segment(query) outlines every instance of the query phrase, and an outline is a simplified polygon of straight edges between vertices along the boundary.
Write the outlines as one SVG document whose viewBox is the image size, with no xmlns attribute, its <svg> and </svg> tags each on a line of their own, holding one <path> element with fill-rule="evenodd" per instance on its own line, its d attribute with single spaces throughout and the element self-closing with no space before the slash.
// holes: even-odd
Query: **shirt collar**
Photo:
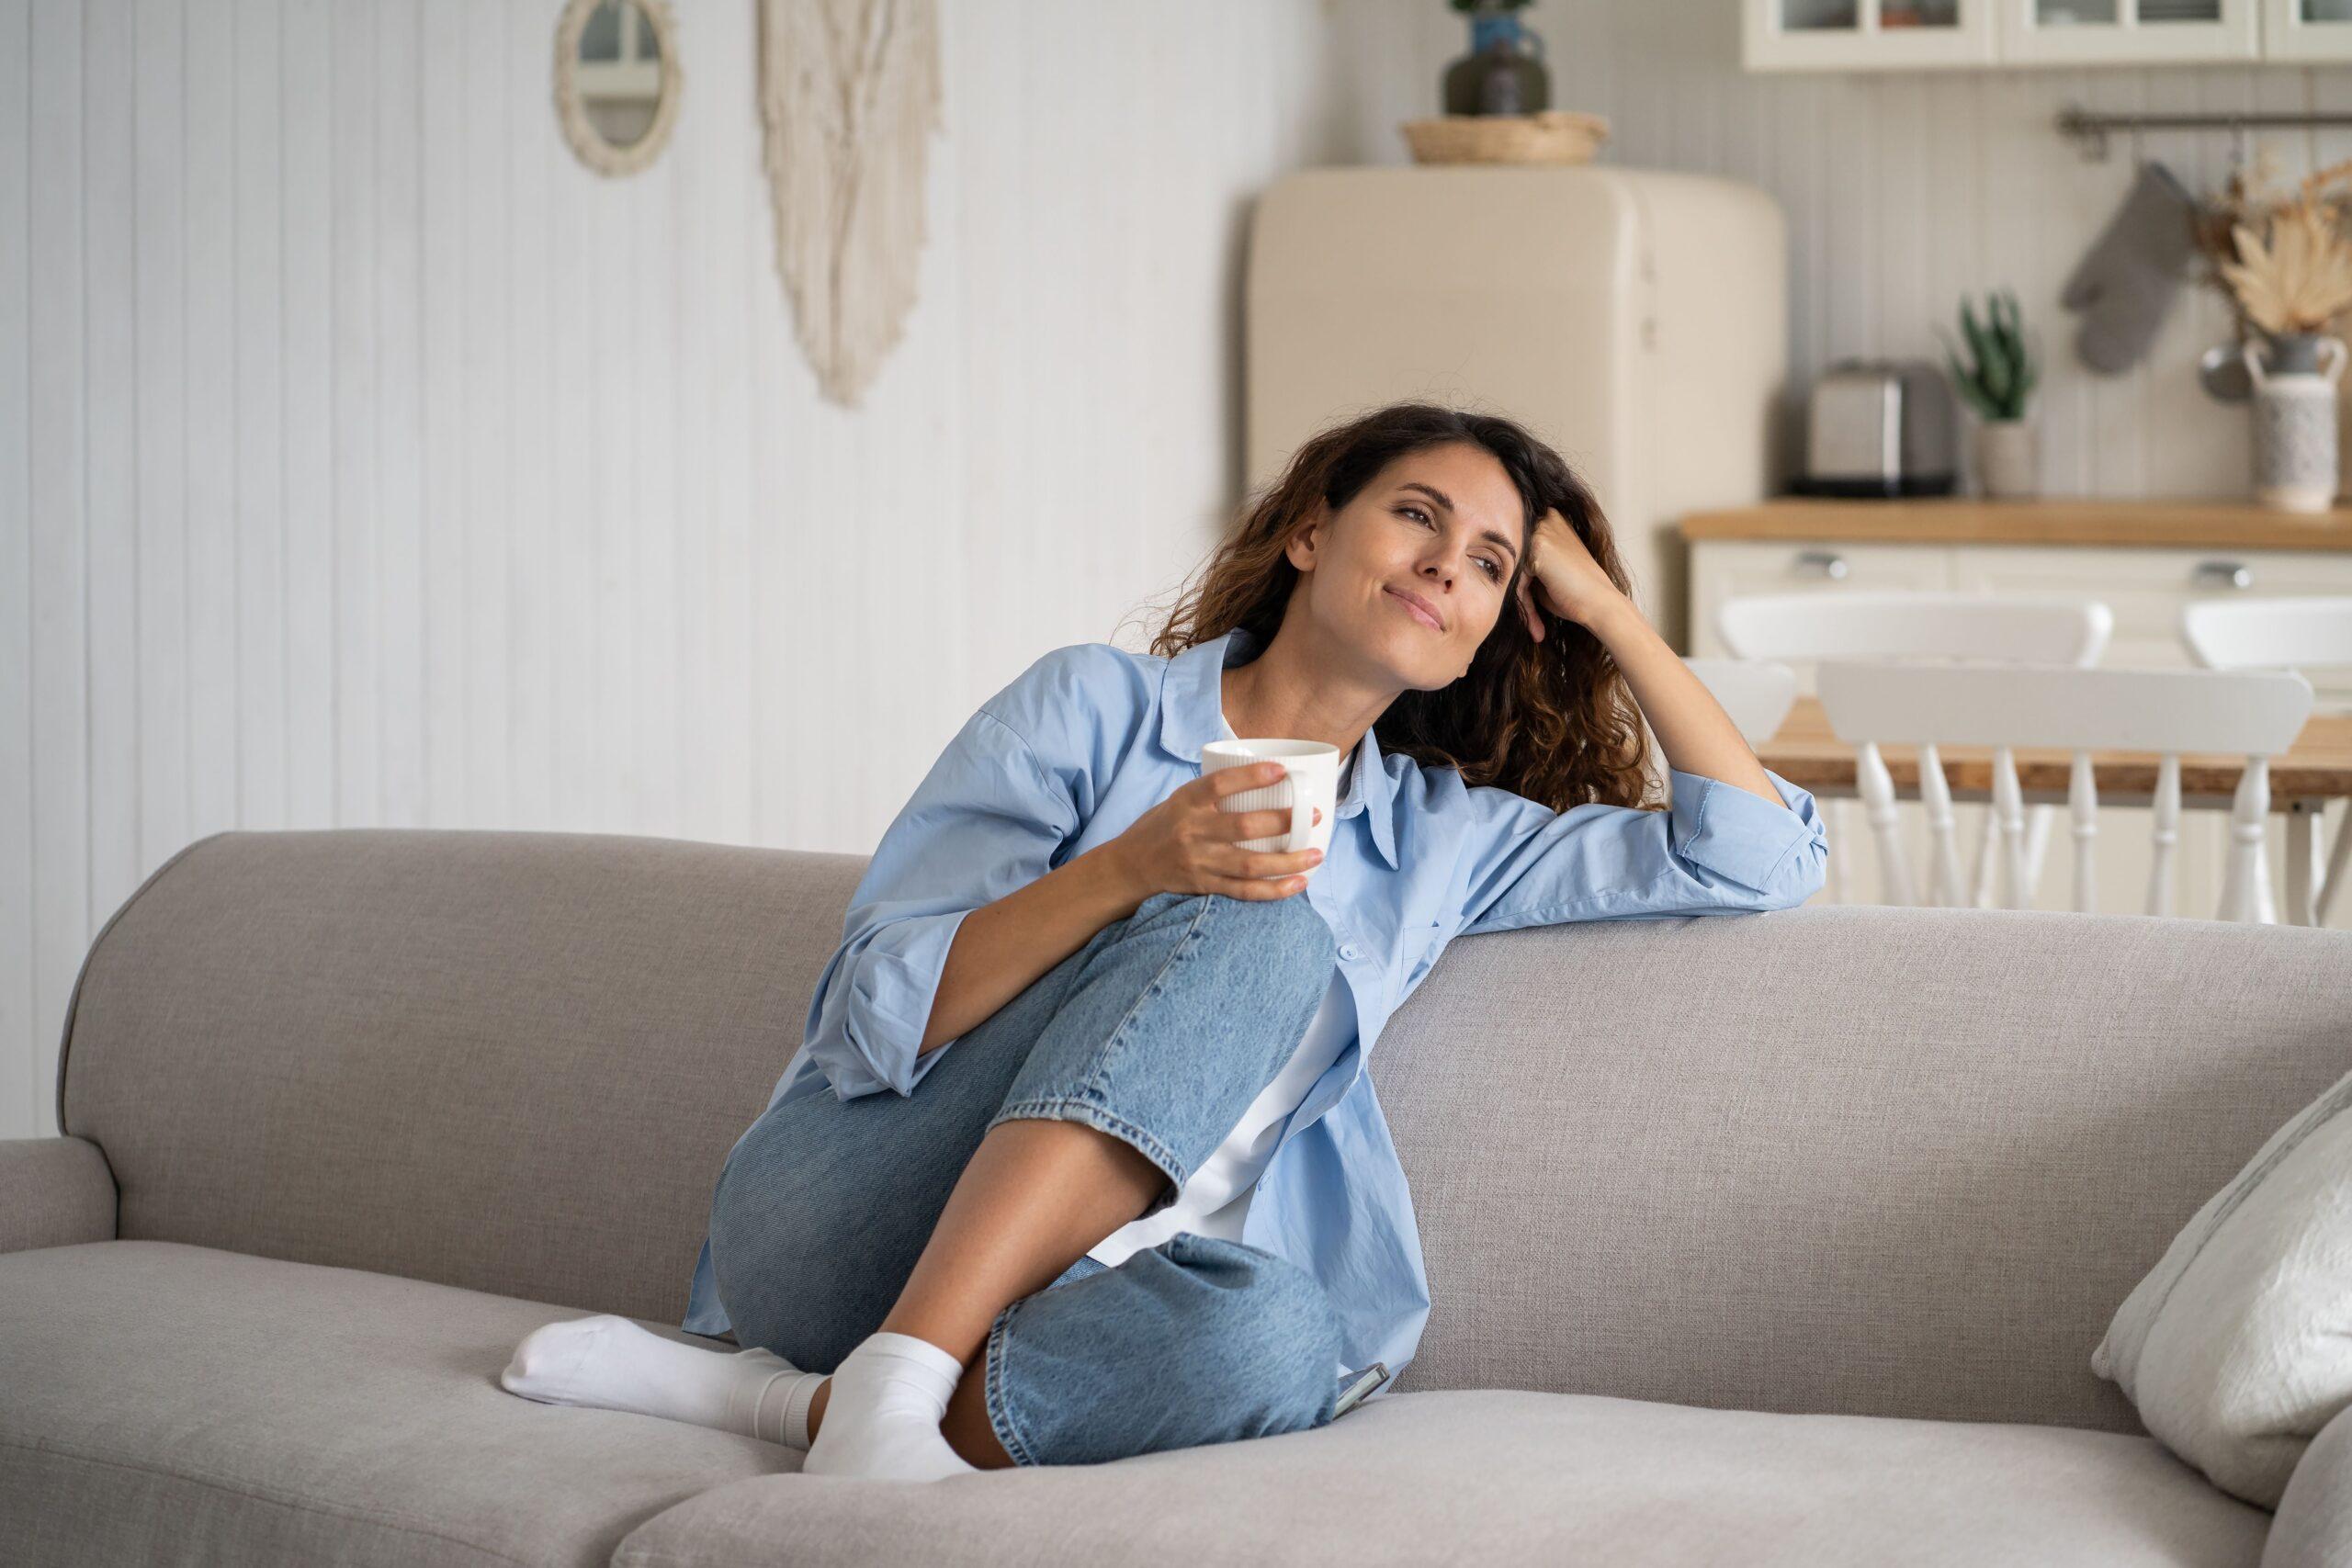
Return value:
<svg viewBox="0 0 2352 1568">
<path fill-rule="evenodd" d="M 1202 746 L 1222 735 L 1222 670 L 1247 661 L 1261 649 L 1257 637 L 1246 627 L 1237 626 L 1222 636 L 1197 643 L 1168 660 L 1161 675 L 1159 742 L 1169 754 L 1198 766 Z M 1366 812 L 1374 845 L 1391 871 L 1398 866 L 1394 840 L 1395 782 L 1384 764 L 1374 728 L 1368 725 L 1357 750 L 1348 792 L 1336 809 L 1340 819 Z"/>
</svg>

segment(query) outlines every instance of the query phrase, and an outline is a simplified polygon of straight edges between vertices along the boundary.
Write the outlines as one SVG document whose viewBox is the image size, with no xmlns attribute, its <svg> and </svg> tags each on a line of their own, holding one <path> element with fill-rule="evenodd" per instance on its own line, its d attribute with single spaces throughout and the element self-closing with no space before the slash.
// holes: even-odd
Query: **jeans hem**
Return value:
<svg viewBox="0 0 2352 1568">
<path fill-rule="evenodd" d="M 986 1372 L 983 1404 L 998 1441 L 1018 1467 L 1033 1467 L 1037 1463 L 1033 1450 L 1002 1404 L 1004 1399 L 1003 1361 L 1006 1328 L 1020 1303 L 1016 1301 L 1002 1310 L 992 1324 L 985 1349 Z"/>
<path fill-rule="evenodd" d="M 1001 1107 L 984 1132 L 1005 1121 L 1016 1119 L 1045 1119 L 1080 1122 L 1112 1135 L 1136 1148 L 1162 1171 L 1180 1192 L 1190 1174 L 1170 1149 L 1153 1134 L 1092 1100 L 1066 1096 L 1030 1099 Z"/>
</svg>

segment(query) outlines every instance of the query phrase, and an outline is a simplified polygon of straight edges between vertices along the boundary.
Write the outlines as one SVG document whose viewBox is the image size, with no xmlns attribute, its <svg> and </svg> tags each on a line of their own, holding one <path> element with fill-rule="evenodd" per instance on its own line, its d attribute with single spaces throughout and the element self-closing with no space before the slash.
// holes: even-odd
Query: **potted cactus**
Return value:
<svg viewBox="0 0 2352 1568">
<path fill-rule="evenodd" d="M 2035 426 L 2029 420 L 2030 399 L 2039 378 L 2039 363 L 2023 328 L 2018 301 L 2012 290 L 2002 288 L 1988 294 L 1982 321 L 1968 298 L 1961 300 L 1960 318 L 1968 350 L 1965 361 L 1949 336 L 1944 337 L 1949 367 L 1959 394 L 1980 416 L 1974 442 L 1979 483 L 1985 496 L 2012 499 L 2037 494 L 2038 446 Z"/>
</svg>

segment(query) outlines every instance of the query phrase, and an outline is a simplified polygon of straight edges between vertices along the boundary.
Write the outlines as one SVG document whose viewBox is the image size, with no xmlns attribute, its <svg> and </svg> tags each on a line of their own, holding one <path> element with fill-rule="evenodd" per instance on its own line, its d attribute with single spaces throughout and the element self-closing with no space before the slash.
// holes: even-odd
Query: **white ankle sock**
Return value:
<svg viewBox="0 0 2352 1568">
<path fill-rule="evenodd" d="M 803 1462 L 802 1473 L 927 1481 L 977 1471 L 947 1441 L 939 1427 L 964 1368 L 949 1351 L 913 1336 L 876 1331 L 854 1348 L 833 1371 L 825 1418 Z"/>
<path fill-rule="evenodd" d="M 605 1314 L 545 1325 L 524 1338 L 499 1380 L 508 1391 L 537 1401 L 641 1413 L 740 1433 L 804 1450 L 808 1446 L 806 1416 L 808 1402 L 825 1375 L 802 1371 L 771 1351 L 755 1348 L 731 1353 L 673 1342 L 618 1315 Z"/>
</svg>

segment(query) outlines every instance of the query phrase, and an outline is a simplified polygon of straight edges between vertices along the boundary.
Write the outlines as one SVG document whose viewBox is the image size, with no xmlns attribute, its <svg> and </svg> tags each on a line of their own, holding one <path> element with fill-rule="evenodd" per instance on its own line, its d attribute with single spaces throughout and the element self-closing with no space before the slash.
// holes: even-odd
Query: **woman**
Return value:
<svg viewBox="0 0 2352 1568">
<path fill-rule="evenodd" d="M 1084 1462 L 1325 1425 L 1348 1370 L 1409 1361 L 1430 1303 L 1409 1198 L 1363 1058 L 1453 935 L 1589 919 L 1792 908 L 1819 888 L 1827 849 L 1812 796 L 1763 768 L 1713 697 L 1638 614 L 1600 508 L 1560 457 L 1509 420 L 1408 402 L 1314 437 L 1250 511 L 1145 657 L 1096 642 L 1051 651 L 974 713 L 885 833 L 807 1016 L 803 1047 L 721 1172 L 684 1327 L 752 1347 L 732 1354 L 678 1344 L 612 1315 L 545 1325 L 526 1339 L 501 1381 L 528 1398 L 646 1412 L 742 1431 L 807 1450 L 803 1472 L 927 1479 L 1017 1464 Z M 1280 776 L 1279 764 L 1198 774 L 1201 745 L 1224 734 L 1323 739 L 1349 757 L 1328 854 L 1245 852 L 1234 840 L 1283 833 L 1286 812 L 1223 813 L 1220 798 Z M 1670 799 L 1654 810 L 1645 717 L 1667 757 Z"/>
</svg>

